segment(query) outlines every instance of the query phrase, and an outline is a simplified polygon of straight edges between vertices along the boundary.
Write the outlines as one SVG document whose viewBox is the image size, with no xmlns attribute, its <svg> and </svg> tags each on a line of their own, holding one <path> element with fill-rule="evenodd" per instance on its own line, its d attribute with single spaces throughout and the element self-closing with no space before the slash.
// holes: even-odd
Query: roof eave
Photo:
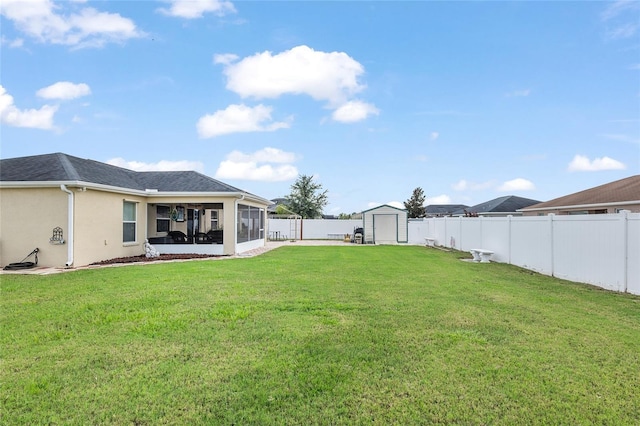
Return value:
<svg viewBox="0 0 640 426">
<path fill-rule="evenodd" d="M 523 212 L 544 211 L 551 210 L 568 209 L 572 209 L 581 208 L 579 209 L 592 208 L 607 207 L 640 204 L 640 200 L 633 200 L 629 201 L 614 202 L 602 203 L 585 204 L 577 205 L 572 205 L 552 206 L 533 208 L 524 208 L 516 211 Z"/>
<path fill-rule="evenodd" d="M 135 189 L 118 187 L 81 181 L 0 181 L 0 188 L 16 188 L 20 189 L 27 188 L 56 188 L 65 185 L 72 188 L 77 187 L 91 189 L 108 192 L 112 192 L 145 197 L 175 197 L 185 198 L 188 197 L 229 197 L 247 200 L 267 205 L 272 204 L 270 200 L 245 192 L 208 192 L 204 191 L 198 192 L 168 191 L 160 191 L 152 189 L 139 190 Z"/>
<path fill-rule="evenodd" d="M 188 197 L 222 197 L 243 199 L 264 204 L 267 206 L 274 204 L 269 200 L 249 193 L 243 192 L 193 192 L 171 191 L 153 191 L 147 190 L 143 191 L 144 195 L 151 197 L 167 198 L 172 197 L 179 197 L 183 198 Z"/>
</svg>

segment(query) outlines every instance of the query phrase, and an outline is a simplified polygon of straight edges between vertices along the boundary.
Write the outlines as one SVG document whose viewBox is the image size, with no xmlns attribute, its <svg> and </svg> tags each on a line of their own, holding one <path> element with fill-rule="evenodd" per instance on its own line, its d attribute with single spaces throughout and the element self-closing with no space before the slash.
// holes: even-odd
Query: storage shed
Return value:
<svg viewBox="0 0 640 426">
<path fill-rule="evenodd" d="M 406 210 L 393 207 L 385 204 L 362 212 L 363 214 L 363 221 L 364 243 L 387 244 L 408 243 L 408 214 Z"/>
</svg>

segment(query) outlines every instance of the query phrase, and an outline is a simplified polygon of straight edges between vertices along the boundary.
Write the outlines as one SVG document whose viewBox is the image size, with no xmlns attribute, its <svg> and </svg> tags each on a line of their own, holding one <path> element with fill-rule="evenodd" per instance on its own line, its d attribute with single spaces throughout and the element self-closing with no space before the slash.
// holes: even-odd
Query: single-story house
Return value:
<svg viewBox="0 0 640 426">
<path fill-rule="evenodd" d="M 618 213 L 622 210 L 628 210 L 632 212 L 640 212 L 640 175 L 636 175 L 588 189 L 520 209 L 525 216 L 554 214 L 559 215 L 592 214 Z"/>
<path fill-rule="evenodd" d="M 496 217 L 504 217 L 509 215 L 514 216 L 522 216 L 522 212 L 520 210 L 529 206 L 540 203 L 540 201 L 512 195 L 501 197 L 466 208 L 460 209 L 454 212 L 451 216 L 465 216 L 469 215 L 473 216 Z"/>
<path fill-rule="evenodd" d="M 408 243 L 408 215 L 407 210 L 397 208 L 385 204 L 362 212 L 363 218 L 363 243 L 387 244 Z"/>
<path fill-rule="evenodd" d="M 434 217 L 444 217 L 451 216 L 454 212 L 468 208 L 468 205 L 458 204 L 443 204 L 439 205 L 429 205 L 425 207 L 425 214 L 427 218 Z"/>
<path fill-rule="evenodd" d="M 0 160 L 0 266 L 20 261 L 35 248 L 39 248 L 39 266 L 70 267 L 86 265 L 103 260 L 145 254 L 144 244 L 147 239 L 161 253 L 193 253 L 219 255 L 229 255 L 253 249 L 265 245 L 265 212 L 270 201 L 234 187 L 194 171 L 139 172 L 61 153 L 48 154 Z"/>
</svg>

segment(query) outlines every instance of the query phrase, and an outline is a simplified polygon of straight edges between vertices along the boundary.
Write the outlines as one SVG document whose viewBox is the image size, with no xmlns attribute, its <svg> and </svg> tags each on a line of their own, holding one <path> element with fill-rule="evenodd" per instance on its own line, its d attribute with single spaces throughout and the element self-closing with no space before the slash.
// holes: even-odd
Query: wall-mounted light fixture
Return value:
<svg viewBox="0 0 640 426">
<path fill-rule="evenodd" d="M 65 242 L 63 236 L 63 232 L 62 228 L 56 226 L 53 230 L 53 234 L 49 241 L 51 245 L 52 244 L 64 244 Z"/>
</svg>

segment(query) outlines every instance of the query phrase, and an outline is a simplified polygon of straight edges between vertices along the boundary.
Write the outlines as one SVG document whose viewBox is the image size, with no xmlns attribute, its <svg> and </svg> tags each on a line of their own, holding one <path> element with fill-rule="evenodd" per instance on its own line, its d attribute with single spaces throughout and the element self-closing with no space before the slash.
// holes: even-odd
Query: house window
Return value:
<svg viewBox="0 0 640 426">
<path fill-rule="evenodd" d="M 170 228 L 170 206 L 162 206 L 158 205 L 156 208 L 156 232 L 169 232 Z"/>
<path fill-rule="evenodd" d="M 259 208 L 246 205 L 239 204 L 238 207 L 237 234 L 237 241 L 238 243 L 261 239 L 264 239 L 264 209 Z"/>
<path fill-rule="evenodd" d="M 137 217 L 136 212 L 136 203 L 128 201 L 124 201 L 123 206 L 123 243 L 136 242 L 136 229 L 137 225 L 136 220 Z"/>
<path fill-rule="evenodd" d="M 219 227 L 219 215 L 218 217 L 219 212 L 216 210 L 211 210 L 210 213 L 211 213 L 210 228 L 212 230 L 217 230 Z"/>
</svg>

